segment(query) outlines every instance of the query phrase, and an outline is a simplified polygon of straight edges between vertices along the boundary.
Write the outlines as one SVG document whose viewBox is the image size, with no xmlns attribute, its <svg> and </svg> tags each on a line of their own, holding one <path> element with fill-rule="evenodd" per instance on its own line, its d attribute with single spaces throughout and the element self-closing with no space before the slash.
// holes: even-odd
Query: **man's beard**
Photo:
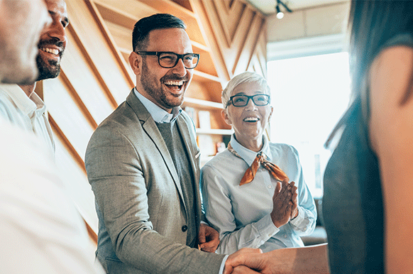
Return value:
<svg viewBox="0 0 413 274">
<path fill-rule="evenodd" d="M 41 54 L 38 54 L 36 60 L 37 67 L 39 71 L 39 73 L 38 77 L 36 81 L 44 80 L 45 79 L 56 78 L 60 73 L 60 62 L 53 60 L 49 60 L 48 63 L 45 62 L 40 55 Z"/>
<path fill-rule="evenodd" d="M 160 85 L 159 87 L 155 86 L 158 81 L 155 77 L 150 71 L 146 64 L 146 60 L 143 60 L 142 65 L 142 73 L 141 82 L 143 87 L 148 94 L 160 104 L 165 107 L 169 109 L 181 105 L 183 101 L 183 96 L 179 102 L 180 103 L 173 102 L 167 98 L 165 93 L 162 88 L 162 84 L 161 83 L 167 80 L 187 80 L 187 77 L 169 76 L 163 76 L 159 81 Z"/>
<path fill-rule="evenodd" d="M 53 45 L 58 47 L 62 49 L 61 50 L 59 54 L 59 59 L 58 61 L 54 60 L 48 60 L 46 61 L 41 57 L 41 53 L 38 54 L 36 60 L 37 67 L 39 71 L 39 75 L 36 81 L 44 80 L 45 79 L 56 78 L 60 73 L 60 62 L 64 52 L 65 48 L 65 44 L 58 39 L 54 37 L 51 38 L 47 40 L 45 39 L 39 41 L 38 47 L 40 52 L 42 47 L 46 47 L 49 45 Z"/>
</svg>

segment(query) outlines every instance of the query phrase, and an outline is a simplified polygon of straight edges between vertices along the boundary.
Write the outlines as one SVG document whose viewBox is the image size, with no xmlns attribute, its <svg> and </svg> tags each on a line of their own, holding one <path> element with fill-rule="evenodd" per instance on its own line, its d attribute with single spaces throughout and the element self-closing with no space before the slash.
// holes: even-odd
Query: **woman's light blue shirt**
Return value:
<svg viewBox="0 0 413 274">
<path fill-rule="evenodd" d="M 243 159 L 234 156 L 230 151 L 226 150 L 216 156 L 201 169 L 201 188 L 204 208 L 208 222 L 219 232 L 221 242 L 216 253 L 231 254 L 244 247 L 259 248 L 266 252 L 276 249 L 288 247 L 299 247 L 304 245 L 299 235 L 306 235 L 313 232 L 316 221 L 316 210 L 313 198 L 304 180 L 302 169 L 296 149 L 290 145 L 269 143 L 267 138 L 263 135 L 263 147 L 261 151 L 266 155 L 268 160 L 277 165 L 287 174 L 290 180 L 295 182 L 298 189 L 298 216 L 279 228 L 274 225 L 270 217 L 273 207 L 272 198 L 275 190 L 276 182 L 266 169 L 261 166 L 252 182 L 241 186 L 239 184 L 245 172 L 255 159 L 257 153 L 246 148 L 239 144 L 232 135 L 231 144 L 234 149 Z"/>
</svg>

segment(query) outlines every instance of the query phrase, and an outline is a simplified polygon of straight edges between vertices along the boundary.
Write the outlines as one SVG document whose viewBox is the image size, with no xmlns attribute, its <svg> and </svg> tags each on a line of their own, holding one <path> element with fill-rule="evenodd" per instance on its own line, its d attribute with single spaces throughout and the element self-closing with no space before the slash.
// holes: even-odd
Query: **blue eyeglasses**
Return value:
<svg viewBox="0 0 413 274">
<path fill-rule="evenodd" d="M 256 106 L 265 106 L 269 104 L 270 102 L 270 96 L 265 94 L 258 94 L 256 95 L 251 96 L 243 95 L 235 95 L 230 97 L 228 103 L 227 101 L 226 107 L 227 107 L 232 104 L 233 106 L 238 107 L 243 107 L 248 105 L 250 98 Z"/>
</svg>

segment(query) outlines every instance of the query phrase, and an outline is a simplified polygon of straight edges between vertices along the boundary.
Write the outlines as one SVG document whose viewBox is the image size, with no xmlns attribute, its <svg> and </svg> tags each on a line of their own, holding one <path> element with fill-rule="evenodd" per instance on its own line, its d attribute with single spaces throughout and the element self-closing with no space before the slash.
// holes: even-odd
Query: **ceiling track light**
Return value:
<svg viewBox="0 0 413 274">
<path fill-rule="evenodd" d="M 276 15 L 278 19 L 282 19 L 284 17 L 284 13 L 281 11 L 280 6 L 281 5 L 287 12 L 291 13 L 292 11 L 287 5 L 280 0 L 276 0 L 276 5 L 275 7 L 276 11 Z"/>
</svg>

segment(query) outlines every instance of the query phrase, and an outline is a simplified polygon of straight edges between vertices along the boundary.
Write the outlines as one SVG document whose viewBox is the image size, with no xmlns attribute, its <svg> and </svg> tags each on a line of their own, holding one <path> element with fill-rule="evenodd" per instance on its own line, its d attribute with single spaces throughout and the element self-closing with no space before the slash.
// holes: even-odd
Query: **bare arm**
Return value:
<svg viewBox="0 0 413 274">
<path fill-rule="evenodd" d="M 385 216 L 385 239 L 386 269 L 388 273 L 411 273 L 413 269 L 413 262 L 411 258 L 411 249 L 413 242 L 411 235 L 413 228 L 413 209 L 410 205 L 413 192 L 413 170 L 411 166 L 413 162 L 413 100 L 411 95 L 404 103 L 403 100 L 408 92 L 413 92 L 408 88 L 413 72 L 413 49 L 407 47 L 399 46 L 384 50 L 374 61 L 370 71 L 371 102 L 370 137 L 373 147 L 379 159 L 383 191 Z"/>
</svg>

